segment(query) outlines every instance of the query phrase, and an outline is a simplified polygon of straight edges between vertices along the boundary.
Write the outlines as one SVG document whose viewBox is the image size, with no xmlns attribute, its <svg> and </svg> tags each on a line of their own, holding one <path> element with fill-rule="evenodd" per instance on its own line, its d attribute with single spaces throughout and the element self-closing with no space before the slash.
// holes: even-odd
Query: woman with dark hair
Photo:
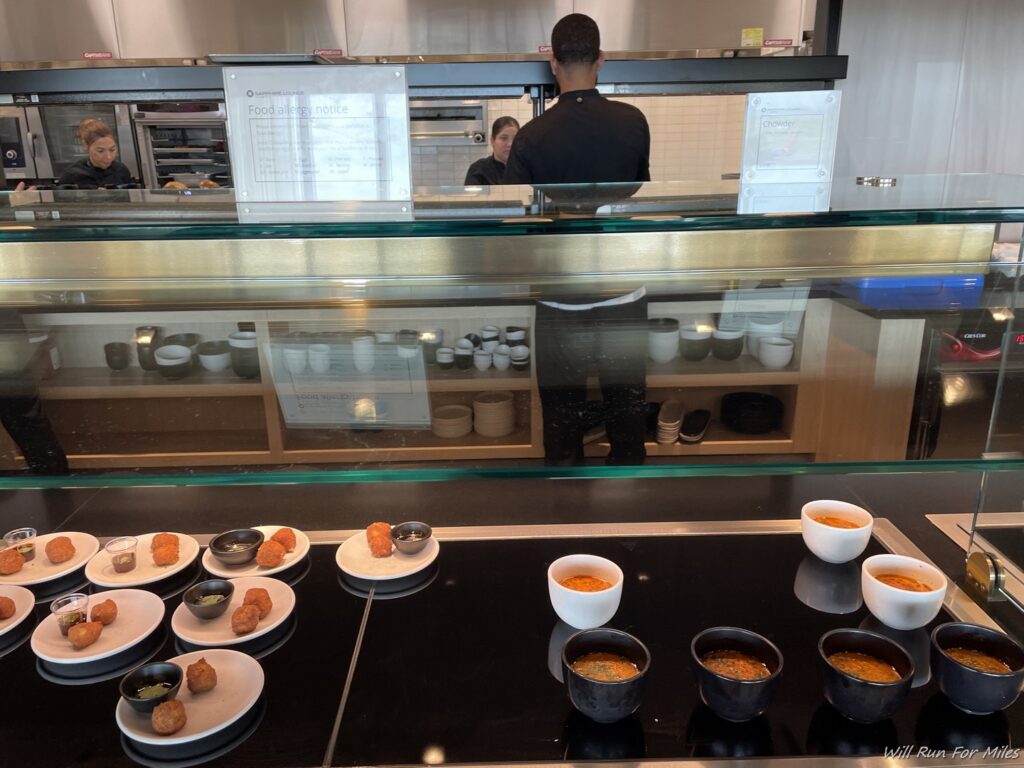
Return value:
<svg viewBox="0 0 1024 768">
<path fill-rule="evenodd" d="M 117 147 L 112 129 L 103 121 L 91 118 L 81 121 L 79 128 L 79 137 L 87 152 L 87 157 L 77 161 L 67 168 L 58 180 L 58 185 L 73 185 L 80 189 L 105 189 L 132 183 L 131 171 L 125 165 L 117 160 Z"/>
<path fill-rule="evenodd" d="M 493 152 L 489 157 L 479 159 L 472 164 L 467 172 L 464 184 L 468 186 L 473 185 L 502 185 L 506 166 L 513 142 L 520 126 L 516 119 L 510 116 L 503 116 L 496 119 L 492 125 L 490 142 Z"/>
</svg>

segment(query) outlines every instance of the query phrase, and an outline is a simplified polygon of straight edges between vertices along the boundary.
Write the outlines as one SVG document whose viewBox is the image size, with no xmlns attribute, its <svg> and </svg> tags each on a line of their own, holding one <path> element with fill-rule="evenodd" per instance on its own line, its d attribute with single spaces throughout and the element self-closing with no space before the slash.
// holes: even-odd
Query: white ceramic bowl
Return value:
<svg viewBox="0 0 1024 768">
<path fill-rule="evenodd" d="M 620 567 L 606 558 L 584 554 L 573 554 L 557 559 L 548 567 L 548 585 L 551 604 L 559 618 L 566 623 L 578 629 L 590 629 L 604 625 L 614 616 L 620 603 L 623 583 L 623 574 Z M 595 576 L 613 584 L 611 588 L 597 592 L 582 592 L 562 586 L 559 582 L 570 577 L 581 575 Z"/>
<path fill-rule="evenodd" d="M 757 356 L 762 365 L 771 369 L 780 369 L 785 367 L 792 361 L 794 350 L 793 341 L 783 337 L 767 336 L 759 338 L 757 346 Z"/>
<path fill-rule="evenodd" d="M 897 630 L 911 630 L 925 626 L 937 615 L 943 603 L 947 587 L 947 580 L 944 574 L 933 566 L 918 559 L 900 555 L 884 554 L 867 558 L 862 565 L 861 586 L 865 603 L 870 612 L 885 625 Z M 927 592 L 913 592 L 888 585 L 878 580 L 875 576 L 888 573 L 896 573 L 914 578 L 935 588 Z"/>
<path fill-rule="evenodd" d="M 166 366 L 173 365 L 178 365 L 186 361 L 191 359 L 192 353 L 191 348 L 181 345 L 167 345 L 157 349 L 154 354 L 155 358 L 157 364 Z"/>
<path fill-rule="evenodd" d="M 871 514 L 859 506 L 840 501 L 826 500 L 817 500 L 805 504 L 801 511 L 801 530 L 803 539 L 809 550 L 819 558 L 829 563 L 844 563 L 858 557 L 865 549 L 871 537 L 873 522 Z M 839 528 L 817 522 L 814 518 L 823 515 L 839 517 L 858 524 L 858 528 L 849 529 Z"/>
<path fill-rule="evenodd" d="M 257 345 L 257 336 L 255 332 L 249 331 L 238 331 L 230 334 L 228 340 L 230 346 L 237 348 L 255 348 Z"/>
<path fill-rule="evenodd" d="M 230 351 L 209 355 L 200 354 L 199 356 L 202 367 L 207 371 L 216 372 L 227 370 L 231 363 L 231 358 Z"/>
</svg>

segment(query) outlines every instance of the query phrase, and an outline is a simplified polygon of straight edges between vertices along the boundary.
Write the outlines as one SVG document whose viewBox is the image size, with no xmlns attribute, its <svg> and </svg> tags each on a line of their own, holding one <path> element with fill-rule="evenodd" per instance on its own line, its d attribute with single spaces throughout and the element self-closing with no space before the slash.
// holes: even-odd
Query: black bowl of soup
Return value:
<svg viewBox="0 0 1024 768">
<path fill-rule="evenodd" d="M 943 692 L 955 707 L 971 714 L 987 714 L 1005 709 L 1017 699 L 1024 684 L 1024 650 L 1018 643 L 999 631 L 979 625 L 953 622 L 936 626 L 931 635 L 931 658 L 932 670 Z"/>
<path fill-rule="evenodd" d="M 837 629 L 824 634 L 819 641 L 818 650 L 823 670 L 825 698 L 844 716 L 858 723 L 871 724 L 888 719 L 900 706 L 911 689 L 915 672 L 913 661 L 905 649 L 893 640 L 876 633 L 858 629 Z"/>
<path fill-rule="evenodd" d="M 628 633 L 608 628 L 597 628 L 577 632 L 566 641 L 562 651 L 563 670 L 570 700 L 579 712 L 598 723 L 614 723 L 626 718 L 639 708 L 651 659 L 649 651 L 642 642 Z"/>
<path fill-rule="evenodd" d="M 766 638 L 748 630 L 732 627 L 714 627 L 703 631 L 692 639 L 691 648 L 695 675 L 702 701 L 721 718 L 735 722 L 745 722 L 758 716 L 769 706 L 777 689 L 783 666 L 783 657 L 778 648 Z"/>
<path fill-rule="evenodd" d="M 168 662 L 157 662 L 143 665 L 133 670 L 123 677 L 119 685 L 120 694 L 136 712 L 148 716 L 160 704 L 176 697 L 183 678 L 182 670 L 178 665 Z"/>
<path fill-rule="evenodd" d="M 193 585 L 183 594 L 183 601 L 190 612 L 197 618 L 203 621 L 211 620 L 217 618 L 225 613 L 231 600 L 234 590 L 234 585 L 229 581 L 221 579 L 212 579 Z"/>
</svg>

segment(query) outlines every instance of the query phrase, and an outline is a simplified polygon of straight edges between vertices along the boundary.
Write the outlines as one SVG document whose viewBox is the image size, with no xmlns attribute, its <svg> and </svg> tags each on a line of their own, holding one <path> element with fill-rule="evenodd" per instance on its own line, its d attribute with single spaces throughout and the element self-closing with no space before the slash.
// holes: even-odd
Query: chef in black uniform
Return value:
<svg viewBox="0 0 1024 768">
<path fill-rule="evenodd" d="M 469 167 L 464 182 L 465 186 L 478 185 L 498 185 L 502 184 L 508 158 L 514 140 L 520 128 L 518 121 L 510 116 L 503 116 L 496 119 L 492 124 L 490 141 L 493 152 L 489 157 L 479 159 Z"/>
<path fill-rule="evenodd" d="M 610 447 L 608 464 L 639 464 L 645 460 L 646 364 L 647 301 L 644 287 L 618 297 L 553 296 L 537 302 L 534 358 L 543 410 L 545 461 L 549 466 L 583 463 L 583 435 L 591 426 L 604 422 Z M 559 103 L 524 126 L 514 141 L 504 177 L 504 184 L 593 184 L 649 181 L 650 132 L 645 116 L 633 106 L 601 97 L 596 89 L 597 75 L 604 61 L 597 24 L 585 14 L 571 14 L 558 21 L 553 30 L 551 68 L 560 88 Z M 590 374 L 597 374 L 602 390 L 602 403 L 587 402 L 586 381 Z M 607 190 L 592 189 L 596 197 L 607 197 Z M 544 191 L 557 200 L 557 190 Z"/>
<path fill-rule="evenodd" d="M 120 185 L 133 183 L 129 169 L 117 159 L 117 147 L 112 129 L 102 121 L 97 119 L 86 119 L 81 122 L 79 129 L 79 137 L 88 153 L 87 157 L 77 161 L 67 168 L 57 181 L 58 185 L 73 185 L 81 189 L 110 189 Z"/>
</svg>

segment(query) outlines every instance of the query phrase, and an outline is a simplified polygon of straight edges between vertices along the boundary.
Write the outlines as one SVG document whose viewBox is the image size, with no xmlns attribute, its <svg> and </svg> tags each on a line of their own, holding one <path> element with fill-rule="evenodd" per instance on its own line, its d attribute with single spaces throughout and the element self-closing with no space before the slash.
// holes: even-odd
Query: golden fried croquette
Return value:
<svg viewBox="0 0 1024 768">
<path fill-rule="evenodd" d="M 273 604 L 268 592 L 265 588 L 261 588 L 257 587 L 248 589 L 243 600 L 244 605 L 255 605 L 259 611 L 259 620 L 264 619 L 271 611 Z"/>
<path fill-rule="evenodd" d="M 67 635 L 68 639 L 76 649 L 81 650 L 93 644 L 100 636 L 104 625 L 98 621 L 90 621 L 76 624 L 69 629 Z"/>
<path fill-rule="evenodd" d="M 367 542 L 373 557 L 380 558 L 391 556 L 393 545 L 391 538 L 391 525 L 385 522 L 376 522 L 368 526 L 366 530 Z"/>
<path fill-rule="evenodd" d="M 118 610 L 116 603 L 112 599 L 108 599 L 100 603 L 93 605 L 90 612 L 90 619 L 94 622 L 99 622 L 105 626 L 110 624 L 117 618 Z"/>
<path fill-rule="evenodd" d="M 24 565 L 25 559 L 18 549 L 13 547 L 0 552 L 0 575 L 9 575 L 19 572 Z"/>
<path fill-rule="evenodd" d="M 284 546 L 287 552 L 292 552 L 295 548 L 297 543 L 295 533 L 291 528 L 286 527 L 278 530 L 270 539 L 277 542 Z"/>
<path fill-rule="evenodd" d="M 50 561 L 55 564 L 59 564 L 67 561 L 74 557 L 76 550 L 70 539 L 66 536 L 58 536 L 48 541 L 45 547 L 46 554 Z"/>
<path fill-rule="evenodd" d="M 248 605 L 242 605 L 233 612 L 231 622 L 232 631 L 237 635 L 242 635 L 250 633 L 255 630 L 258 624 L 260 616 L 259 608 L 254 605 L 250 604 Z"/>
<path fill-rule="evenodd" d="M 181 702 L 175 699 L 171 699 L 161 703 L 154 708 L 151 717 L 152 728 L 158 735 L 171 735 L 185 726 L 187 719 L 185 708 Z"/>
<path fill-rule="evenodd" d="M 174 546 L 176 549 L 179 545 L 179 538 L 177 535 L 169 533 L 159 533 L 154 535 L 151 541 L 151 551 L 154 551 L 161 547 L 168 546 Z"/>
<path fill-rule="evenodd" d="M 264 542 L 258 549 L 256 557 L 257 565 L 267 568 L 273 568 L 279 566 L 283 561 L 286 550 L 282 544 L 273 540 L 269 540 Z"/>
<path fill-rule="evenodd" d="M 217 674 L 215 668 L 208 663 L 204 658 L 199 659 L 201 660 L 187 666 L 186 672 L 187 686 L 192 693 L 196 694 L 208 691 L 214 688 L 217 683 Z"/>
<path fill-rule="evenodd" d="M 179 547 L 175 544 L 173 545 L 169 544 L 155 548 L 152 553 L 154 564 L 158 566 L 166 566 L 175 564 L 178 560 L 180 555 Z"/>
<path fill-rule="evenodd" d="M 4 620 L 9 618 L 14 615 L 16 608 L 14 601 L 10 598 L 5 596 L 0 596 L 0 620 Z"/>
</svg>

